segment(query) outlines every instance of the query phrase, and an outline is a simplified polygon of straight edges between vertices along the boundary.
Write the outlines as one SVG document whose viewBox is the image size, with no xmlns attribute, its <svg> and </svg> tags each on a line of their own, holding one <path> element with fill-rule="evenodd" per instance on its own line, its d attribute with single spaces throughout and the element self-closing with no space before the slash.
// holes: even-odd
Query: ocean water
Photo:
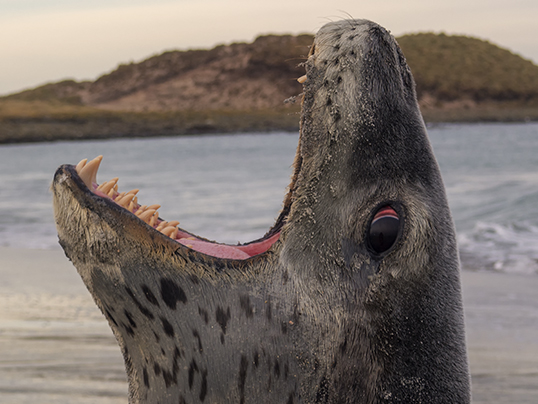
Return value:
<svg viewBox="0 0 538 404">
<path fill-rule="evenodd" d="M 298 138 L 297 134 L 274 133 L 192 137 L 72 142 L 0 146 L 0 246 L 47 249 L 59 249 L 53 220 L 49 187 L 55 169 L 62 163 L 76 163 L 82 159 L 105 155 L 98 176 L 99 183 L 118 176 L 120 192 L 139 187 L 139 201 L 145 204 L 159 203 L 161 216 L 168 220 L 179 220 L 183 228 L 208 238 L 227 243 L 246 242 L 261 236 L 271 227 L 279 212 L 289 179 Z M 538 123 L 521 124 L 458 124 L 429 127 L 428 132 L 443 175 L 457 231 L 463 267 L 470 269 L 532 274 L 538 273 Z"/>
<path fill-rule="evenodd" d="M 278 215 L 289 180 L 299 134 L 274 133 L 218 136 L 50 143 L 0 146 L 0 337 L 0 404 L 50 403 L 61 404 L 127 404 L 127 384 L 122 357 L 110 329 L 72 266 L 60 251 L 54 225 L 49 187 L 56 167 L 64 163 L 76 164 L 81 159 L 104 155 L 97 179 L 102 182 L 117 176 L 121 192 L 139 187 L 139 201 L 145 204 L 161 203 L 161 218 L 180 221 L 183 228 L 205 237 L 228 243 L 245 242 L 261 236 L 270 228 Z M 429 128 L 429 135 L 441 168 L 457 230 L 463 268 L 482 272 L 463 272 L 464 280 L 479 276 L 467 285 L 465 307 L 475 403 L 534 403 L 536 396 L 536 364 L 538 317 L 535 289 L 538 270 L 538 124 L 519 124 L 443 125 Z"/>
</svg>

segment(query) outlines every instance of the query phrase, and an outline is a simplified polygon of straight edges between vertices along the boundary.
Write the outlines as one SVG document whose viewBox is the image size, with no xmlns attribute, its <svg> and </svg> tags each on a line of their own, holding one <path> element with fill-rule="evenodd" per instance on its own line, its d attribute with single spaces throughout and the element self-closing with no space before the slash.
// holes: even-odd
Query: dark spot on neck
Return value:
<svg viewBox="0 0 538 404">
<path fill-rule="evenodd" d="M 243 311 L 244 311 L 247 318 L 252 318 L 253 316 L 253 307 L 250 302 L 250 299 L 248 295 L 245 295 L 240 297 L 240 306 Z"/>
<path fill-rule="evenodd" d="M 137 328 L 137 325 L 134 320 L 130 312 L 126 309 L 124 309 L 124 313 L 132 328 Z"/>
<path fill-rule="evenodd" d="M 161 317 L 161 320 L 163 325 L 163 329 L 166 334 L 170 337 L 174 337 L 175 334 L 174 329 L 172 325 L 168 320 L 163 317 Z"/>
<path fill-rule="evenodd" d="M 199 371 L 198 368 L 196 361 L 193 359 L 192 359 L 189 365 L 188 374 L 188 379 L 189 389 L 193 390 L 192 389 L 193 384 L 194 380 L 194 372 L 198 372 Z"/>
<path fill-rule="evenodd" d="M 294 402 L 294 393 L 292 393 L 294 392 L 290 393 L 287 403 L 288 404 L 293 404 Z"/>
<path fill-rule="evenodd" d="M 240 393 L 240 403 L 244 403 L 245 402 L 245 398 L 244 391 L 247 373 L 248 365 L 248 361 L 245 355 L 242 355 L 241 358 L 239 373 L 238 382 L 238 386 Z"/>
<path fill-rule="evenodd" d="M 159 376 L 161 373 L 161 369 L 159 365 L 160 364 L 154 363 L 154 372 L 156 376 Z"/>
<path fill-rule="evenodd" d="M 132 327 L 126 324 L 122 323 L 123 326 L 125 330 L 129 336 L 133 337 L 135 333 Z"/>
<path fill-rule="evenodd" d="M 150 289 L 147 285 L 143 284 L 141 287 L 141 288 L 145 295 L 147 300 L 154 305 L 158 307 L 159 307 L 159 303 L 152 291 Z"/>
<path fill-rule="evenodd" d="M 197 330 L 195 328 L 193 331 L 193 335 L 198 341 L 198 349 L 201 354 L 203 350 L 202 341 L 201 343 L 201 338 Z"/>
<path fill-rule="evenodd" d="M 154 315 L 152 314 L 150 310 L 149 310 L 141 304 L 132 291 L 129 287 L 126 287 L 126 291 L 142 314 L 144 314 L 148 319 L 152 320 L 154 319 Z"/>
<path fill-rule="evenodd" d="M 221 306 L 218 306 L 216 312 L 216 320 L 217 322 L 220 326 L 222 330 L 223 334 L 226 334 L 226 328 L 228 320 L 231 318 L 230 311 L 229 307 L 225 313 L 223 309 Z"/>
<path fill-rule="evenodd" d="M 277 379 L 280 377 L 280 366 L 278 360 L 279 359 L 275 359 L 274 369 L 274 373 Z"/>
<path fill-rule="evenodd" d="M 182 288 L 170 279 L 162 278 L 161 281 L 161 294 L 162 298 L 165 303 L 170 309 L 175 310 L 178 301 L 186 304 L 187 298 Z"/>
<path fill-rule="evenodd" d="M 203 370 L 201 373 L 202 373 L 202 379 L 201 383 L 199 399 L 203 402 L 205 399 L 207 392 L 207 370 Z"/>
<path fill-rule="evenodd" d="M 198 306 L 198 310 L 199 314 L 203 319 L 206 325 L 207 323 L 208 325 L 209 317 L 207 310 L 203 309 L 199 307 Z"/>
<path fill-rule="evenodd" d="M 108 319 L 113 322 L 113 323 L 117 328 L 118 326 L 118 324 L 108 309 L 105 309 L 105 312 Z"/>
<path fill-rule="evenodd" d="M 149 382 L 149 377 L 146 366 L 143 370 L 143 375 L 144 385 L 148 388 L 150 387 Z"/>
</svg>

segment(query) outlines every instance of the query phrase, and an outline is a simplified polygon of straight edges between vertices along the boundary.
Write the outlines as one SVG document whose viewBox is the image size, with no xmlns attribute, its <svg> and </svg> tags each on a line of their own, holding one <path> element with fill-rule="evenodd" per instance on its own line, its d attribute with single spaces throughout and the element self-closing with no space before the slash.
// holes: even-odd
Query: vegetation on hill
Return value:
<svg viewBox="0 0 538 404">
<path fill-rule="evenodd" d="M 269 35 L 259 37 L 252 43 L 238 43 L 218 46 L 210 50 L 170 51 L 149 58 L 141 62 L 123 65 L 91 82 L 61 81 L 0 98 L 0 142 L 129 136 L 177 135 L 186 133 L 229 132 L 252 130 L 297 130 L 299 103 L 283 103 L 287 98 L 292 100 L 302 92 L 302 87 L 295 79 L 305 73 L 300 64 L 306 59 L 313 36 Z M 401 36 L 398 40 L 414 75 L 422 111 L 427 121 L 525 120 L 538 118 L 538 66 L 523 58 L 488 42 L 473 38 L 440 34 L 424 33 Z"/>
<path fill-rule="evenodd" d="M 489 101 L 520 101 L 525 102 L 538 99 L 538 66 L 507 50 L 494 45 L 486 41 L 464 36 L 449 36 L 444 34 L 422 33 L 399 37 L 398 41 L 413 73 L 417 86 L 417 91 L 419 98 L 427 94 L 443 101 L 452 101 L 464 98 L 468 98 L 478 102 Z"/>
</svg>

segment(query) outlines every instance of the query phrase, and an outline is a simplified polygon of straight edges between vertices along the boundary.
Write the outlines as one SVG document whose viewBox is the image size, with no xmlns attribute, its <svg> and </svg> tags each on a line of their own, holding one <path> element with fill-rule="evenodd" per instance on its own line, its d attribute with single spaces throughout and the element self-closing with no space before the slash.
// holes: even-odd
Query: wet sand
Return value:
<svg viewBox="0 0 538 404">
<path fill-rule="evenodd" d="M 61 251 L 0 249 L 0 402 L 10 404 L 28 403 L 111 404 L 127 404 L 127 387 L 122 358 L 108 325 L 96 307 L 75 270 Z M 538 398 L 538 276 L 522 276 L 497 273 L 464 271 L 462 275 L 467 336 L 473 386 L 473 404 L 536 403 Z"/>
</svg>

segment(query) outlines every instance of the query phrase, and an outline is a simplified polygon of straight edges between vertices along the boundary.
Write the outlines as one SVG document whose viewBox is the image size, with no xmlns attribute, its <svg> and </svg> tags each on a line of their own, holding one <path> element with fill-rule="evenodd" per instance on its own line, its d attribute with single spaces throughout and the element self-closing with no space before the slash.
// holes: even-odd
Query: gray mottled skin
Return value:
<svg viewBox="0 0 538 404">
<path fill-rule="evenodd" d="M 61 166 L 54 177 L 53 190 L 59 241 L 109 322 L 124 354 L 132 403 L 468 403 L 470 399 L 456 241 L 442 181 L 417 104 L 412 76 L 398 45 L 387 31 L 370 21 L 352 20 L 329 23 L 318 32 L 307 63 L 300 139 L 292 182 L 282 212 L 272 232 L 282 229 L 280 240 L 267 252 L 243 261 L 213 258 L 186 248 L 150 228 L 124 209 L 89 192 L 71 166 Z M 400 234 L 394 246 L 382 255 L 372 252 L 366 241 L 369 224 L 378 207 L 389 204 L 400 214 Z"/>
</svg>

